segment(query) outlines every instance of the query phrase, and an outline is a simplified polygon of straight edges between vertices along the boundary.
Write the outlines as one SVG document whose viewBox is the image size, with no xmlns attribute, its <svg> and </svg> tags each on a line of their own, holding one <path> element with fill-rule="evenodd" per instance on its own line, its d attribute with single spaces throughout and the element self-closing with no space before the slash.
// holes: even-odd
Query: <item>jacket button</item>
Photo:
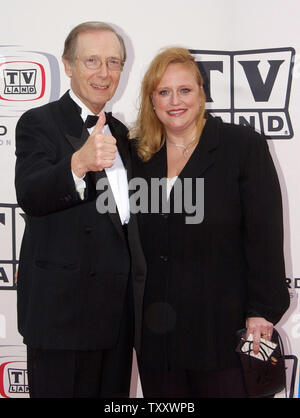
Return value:
<svg viewBox="0 0 300 418">
<path fill-rule="evenodd" d="M 163 255 L 165 256 L 161 255 L 160 258 L 162 261 L 167 262 L 169 258 L 168 257 L 168 256 Z"/>
<path fill-rule="evenodd" d="M 95 277 L 96 276 L 96 272 L 95 271 L 91 271 L 90 273 L 90 277 Z"/>
<path fill-rule="evenodd" d="M 86 234 L 90 234 L 92 232 L 92 228 L 90 227 L 85 227 L 85 232 Z"/>
</svg>

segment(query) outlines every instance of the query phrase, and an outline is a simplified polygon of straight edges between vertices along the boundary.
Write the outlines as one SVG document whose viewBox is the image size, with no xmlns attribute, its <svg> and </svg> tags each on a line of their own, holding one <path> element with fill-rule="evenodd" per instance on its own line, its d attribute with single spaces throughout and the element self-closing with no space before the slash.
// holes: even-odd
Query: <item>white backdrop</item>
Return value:
<svg viewBox="0 0 300 418">
<path fill-rule="evenodd" d="M 299 186 L 300 124 L 299 112 L 300 108 L 299 86 L 300 82 L 300 62 L 297 55 L 300 48 L 299 18 L 300 0 L 253 0 L 249 2 L 238 0 L 185 0 L 132 0 L 122 1 L 86 0 L 82 3 L 71 0 L 44 2 L 36 0 L 16 0 L 12 2 L 3 2 L 1 9 L 0 44 L 0 284 L 0 397 L 25 397 L 27 389 L 25 353 L 16 323 L 16 294 L 13 279 L 24 223 L 21 210 L 17 207 L 14 189 L 14 131 L 17 120 L 26 109 L 57 98 L 70 86 L 60 60 L 64 40 L 72 27 L 84 21 L 99 20 L 114 24 L 124 36 L 128 51 L 128 58 L 116 96 L 107 108 L 126 124 L 130 125 L 136 116 L 141 79 L 149 62 L 162 47 L 176 45 L 184 46 L 194 51 L 199 60 L 217 63 L 217 70 L 209 72 L 212 102 L 208 103 L 209 108 L 238 123 L 244 118 L 255 122 L 258 130 L 263 120 L 264 126 L 275 139 L 269 140 L 269 146 L 277 168 L 282 188 L 284 212 L 286 272 L 291 298 L 291 306 L 278 326 L 283 338 L 286 354 L 300 358 L 300 308 L 297 303 L 300 286 L 300 219 L 297 208 L 300 202 Z M 294 398 L 299 396 L 298 368 L 292 373 L 293 360 L 288 360 L 288 392 L 294 375 L 295 381 Z M 135 364 L 133 369 L 132 398 L 142 396 Z M 258 61 L 253 80 L 239 61 Z M 266 90 L 263 98 L 250 88 L 255 88 L 255 81 Z M 280 61 L 277 70 L 272 67 L 274 61 Z"/>
</svg>

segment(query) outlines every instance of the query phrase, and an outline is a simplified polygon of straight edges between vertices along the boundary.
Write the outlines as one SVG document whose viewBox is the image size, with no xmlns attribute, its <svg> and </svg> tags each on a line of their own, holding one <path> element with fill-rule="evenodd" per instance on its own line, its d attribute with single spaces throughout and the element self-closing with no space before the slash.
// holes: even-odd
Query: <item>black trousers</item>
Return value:
<svg viewBox="0 0 300 418">
<path fill-rule="evenodd" d="M 213 371 L 200 371 L 178 370 L 168 370 L 148 368 L 139 362 L 139 369 L 143 395 L 146 398 L 246 398 L 247 396 L 245 388 L 241 368 Z"/>
<path fill-rule="evenodd" d="M 123 311 L 118 341 L 114 348 L 105 350 L 78 351 L 70 350 L 58 350 L 36 349 L 31 347 L 27 347 L 27 362 L 29 393 L 32 398 L 129 398 L 133 350 L 134 328 L 134 320 L 131 283 L 129 284 L 127 292 L 128 298 Z"/>
<path fill-rule="evenodd" d="M 129 397 L 132 359 L 132 347 L 120 352 L 116 350 L 82 351 L 64 350 L 51 350 L 33 349 L 27 346 L 27 360 L 29 393 L 31 398 L 90 398 Z"/>
</svg>

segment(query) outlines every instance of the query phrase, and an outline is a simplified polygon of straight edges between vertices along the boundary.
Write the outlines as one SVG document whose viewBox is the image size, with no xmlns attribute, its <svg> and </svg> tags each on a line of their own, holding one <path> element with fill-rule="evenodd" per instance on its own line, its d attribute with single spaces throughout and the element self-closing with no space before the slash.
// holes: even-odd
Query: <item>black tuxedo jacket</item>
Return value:
<svg viewBox="0 0 300 418">
<path fill-rule="evenodd" d="M 22 115 L 16 127 L 16 172 L 15 181 L 17 200 L 26 215 L 26 225 L 21 248 L 18 275 L 18 319 L 19 331 L 24 337 L 24 342 L 32 347 L 50 349 L 72 349 L 85 350 L 111 348 L 117 341 L 120 323 L 125 304 L 129 303 L 130 287 L 133 283 L 136 322 L 135 333 L 137 349 L 139 345 L 140 314 L 145 276 L 145 264 L 138 237 L 136 221 L 132 215 L 128 227 L 128 243 L 118 213 L 99 214 L 96 209 L 96 193 L 94 184 L 88 174 L 84 201 L 80 199 L 75 187 L 71 171 L 71 156 L 82 145 L 81 136 L 83 125 L 77 106 L 67 92 L 60 100 L 29 111 Z M 117 146 L 130 179 L 131 171 L 127 142 L 127 128 L 120 122 L 107 113 L 107 120 L 112 134 L 117 140 Z"/>
<path fill-rule="evenodd" d="M 237 330 L 244 328 L 247 316 L 261 316 L 275 324 L 279 320 L 289 305 L 289 296 L 285 281 L 281 193 L 275 169 L 265 139 L 249 128 L 224 123 L 209 116 L 199 143 L 179 176 L 184 194 L 186 190 L 184 180 L 204 178 L 204 217 L 202 222 L 197 224 L 186 224 L 186 217 L 192 215 L 183 207 L 182 213 L 174 213 L 175 184 L 170 195 L 170 213 L 138 213 L 138 222 L 142 244 L 147 263 L 147 277 L 144 299 L 144 328 L 141 358 L 145 363 L 154 367 L 172 367 L 191 370 L 218 369 L 236 366 L 238 361 L 235 351 Z M 147 163 L 140 161 L 133 148 L 133 175 L 146 179 L 149 186 L 152 178 L 160 179 L 167 176 L 167 160 L 166 147 L 164 146 Z M 193 205 L 197 201 L 193 193 Z"/>
</svg>

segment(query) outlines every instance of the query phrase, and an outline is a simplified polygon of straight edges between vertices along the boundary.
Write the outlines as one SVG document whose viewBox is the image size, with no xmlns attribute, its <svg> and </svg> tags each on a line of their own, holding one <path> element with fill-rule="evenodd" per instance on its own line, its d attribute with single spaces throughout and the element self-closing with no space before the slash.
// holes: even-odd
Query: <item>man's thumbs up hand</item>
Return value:
<svg viewBox="0 0 300 418">
<path fill-rule="evenodd" d="M 91 171 L 96 172 L 112 166 L 115 160 L 117 151 L 116 140 L 112 135 L 103 134 L 103 130 L 106 120 L 104 112 L 101 112 L 98 120 L 91 134 L 81 148 L 73 154 L 71 161 L 71 168 L 74 174 L 80 178 L 84 177 L 87 172 Z"/>
</svg>

